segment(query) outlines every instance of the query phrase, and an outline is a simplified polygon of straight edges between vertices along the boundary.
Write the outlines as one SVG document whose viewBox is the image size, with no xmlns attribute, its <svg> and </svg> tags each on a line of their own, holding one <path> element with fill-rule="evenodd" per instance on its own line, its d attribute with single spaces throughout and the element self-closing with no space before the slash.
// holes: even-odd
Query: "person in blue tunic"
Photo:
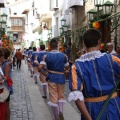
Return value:
<svg viewBox="0 0 120 120">
<path fill-rule="evenodd" d="M 45 99 L 47 99 L 47 85 L 46 76 L 40 72 L 40 74 L 39 78 L 41 82 L 43 92 L 43 96 L 41 96 Z M 47 65 L 43 63 L 45 62 L 42 62 L 43 58 L 43 56 L 47 54 L 47 51 L 45 51 L 45 45 L 43 44 L 41 45 L 40 46 L 40 50 L 41 50 L 38 55 L 38 60 L 39 64 L 41 64 L 46 65 L 42 68 L 46 73 L 47 71 L 46 66 Z M 38 67 L 38 69 L 39 69 L 39 68 Z"/>
<path fill-rule="evenodd" d="M 33 77 L 33 69 L 31 60 L 33 49 L 32 51 L 32 47 L 29 47 L 27 60 L 28 64 L 28 68 L 30 71 L 31 77 Z"/>
<path fill-rule="evenodd" d="M 56 39 L 52 39 L 50 42 L 50 47 L 51 51 L 47 53 L 44 57 L 42 62 L 47 65 L 48 73 L 47 75 L 47 73 L 43 71 L 43 69 L 42 68 L 46 65 L 41 64 L 40 70 L 43 74 L 47 76 L 46 79 L 48 82 L 49 96 L 50 102 L 49 100 L 48 105 L 50 105 L 52 109 L 54 117 L 55 120 L 59 120 L 59 117 L 63 118 L 63 108 L 65 100 L 64 95 L 65 79 L 64 71 L 65 69 L 69 69 L 69 65 L 67 57 L 65 54 L 58 51 L 57 46 L 58 43 L 57 43 Z"/>
<path fill-rule="evenodd" d="M 83 36 L 84 44 L 86 47 L 87 52 L 78 59 L 75 62 L 72 66 L 71 73 L 70 82 L 69 86 L 70 86 L 71 93 L 69 95 L 68 99 L 69 101 L 74 100 L 78 108 L 81 113 L 81 120 L 96 120 L 96 118 L 104 104 L 108 96 L 114 87 L 115 87 L 118 80 L 118 74 L 120 74 L 120 59 L 110 54 L 105 53 L 101 53 L 99 50 L 101 42 L 102 37 L 100 32 L 98 30 L 94 29 L 88 29 L 84 34 Z M 115 91 L 111 98 L 109 103 L 105 110 L 104 111 L 100 119 L 101 120 L 120 120 L 120 99 L 118 95 L 117 91 Z"/>
<path fill-rule="evenodd" d="M 36 47 L 33 47 L 33 50 L 31 60 L 33 68 L 34 73 L 33 76 L 35 83 L 36 84 L 37 84 L 37 80 L 38 68 L 37 69 L 38 65 L 35 63 L 38 63 L 38 52 L 35 50 L 37 50 Z"/>
</svg>

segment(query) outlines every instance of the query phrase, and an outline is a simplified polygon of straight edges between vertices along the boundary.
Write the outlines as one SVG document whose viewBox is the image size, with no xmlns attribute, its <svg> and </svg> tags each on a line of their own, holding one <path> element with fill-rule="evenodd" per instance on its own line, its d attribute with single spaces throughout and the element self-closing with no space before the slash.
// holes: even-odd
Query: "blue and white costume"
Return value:
<svg viewBox="0 0 120 120">
<path fill-rule="evenodd" d="M 118 81 L 118 74 L 120 74 L 120 59 L 112 55 L 104 53 L 102 53 L 99 51 L 92 51 L 94 52 L 90 52 L 83 55 L 78 59 L 77 59 L 72 67 L 71 71 L 70 88 L 71 92 L 68 98 L 70 100 L 68 101 L 80 99 L 81 101 L 85 100 L 85 105 L 86 105 L 88 111 L 92 118 L 92 120 L 96 120 L 96 117 L 99 113 L 104 104 L 105 100 L 101 101 L 86 101 L 86 100 L 90 100 L 90 98 L 103 97 L 101 96 L 109 95 L 109 94 L 115 86 L 117 81 Z M 100 120 L 120 120 L 120 99 L 117 95 L 110 99 L 110 101 L 102 116 Z M 82 115 L 81 120 L 84 120 L 83 116 Z M 83 90 L 82 88 L 81 86 L 83 86 Z"/>
</svg>

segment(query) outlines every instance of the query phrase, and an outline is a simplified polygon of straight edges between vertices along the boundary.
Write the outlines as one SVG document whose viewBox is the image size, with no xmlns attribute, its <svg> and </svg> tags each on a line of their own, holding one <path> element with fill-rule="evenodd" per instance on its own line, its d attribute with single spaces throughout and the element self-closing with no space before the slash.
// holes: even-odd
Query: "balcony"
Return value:
<svg viewBox="0 0 120 120">
<path fill-rule="evenodd" d="M 50 10 L 52 11 L 56 11 L 58 8 L 58 0 L 50 0 Z"/>
<path fill-rule="evenodd" d="M 14 32 L 24 32 L 24 27 L 22 26 L 11 26 L 11 31 Z"/>
<path fill-rule="evenodd" d="M 40 22 L 49 22 L 52 18 L 51 13 L 45 13 L 47 14 L 42 14 L 40 17 Z"/>
<path fill-rule="evenodd" d="M 83 6 L 83 0 L 69 0 L 68 5 L 67 3 L 68 7 L 68 8 L 72 8 L 80 6 Z"/>
</svg>

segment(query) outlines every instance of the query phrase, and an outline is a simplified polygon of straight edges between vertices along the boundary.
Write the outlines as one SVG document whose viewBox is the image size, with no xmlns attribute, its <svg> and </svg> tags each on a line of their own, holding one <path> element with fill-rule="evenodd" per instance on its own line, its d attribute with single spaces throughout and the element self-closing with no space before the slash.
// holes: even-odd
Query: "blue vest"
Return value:
<svg viewBox="0 0 120 120">
<path fill-rule="evenodd" d="M 2 69 L 3 73 L 5 73 L 4 70 L 6 65 L 10 63 L 11 62 L 5 61 L 2 65 Z M 5 82 L 5 84 L 10 90 L 10 93 L 13 94 L 13 87 L 12 86 L 9 88 L 7 82 Z M 11 79 L 12 75 L 12 71 L 11 73 L 12 65 L 10 65 L 10 71 L 9 76 Z"/>
</svg>

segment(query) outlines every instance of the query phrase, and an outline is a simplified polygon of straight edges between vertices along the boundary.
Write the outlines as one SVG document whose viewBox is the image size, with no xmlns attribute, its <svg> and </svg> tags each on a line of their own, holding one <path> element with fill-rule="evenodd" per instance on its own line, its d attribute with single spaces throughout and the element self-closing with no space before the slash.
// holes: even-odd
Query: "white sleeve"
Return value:
<svg viewBox="0 0 120 120">
<path fill-rule="evenodd" d="M 64 64 L 65 67 L 69 66 L 69 62 L 68 62 Z"/>
<path fill-rule="evenodd" d="M 0 72 L 4 77 L 4 74 L 0 66 Z"/>
<path fill-rule="evenodd" d="M 81 101 L 84 101 L 84 97 L 81 91 L 74 91 L 70 93 L 68 97 L 68 101 L 71 102 L 72 100 L 75 101 L 78 99 Z"/>
<path fill-rule="evenodd" d="M 46 65 L 46 62 L 45 61 L 41 61 L 40 64 Z"/>
</svg>

